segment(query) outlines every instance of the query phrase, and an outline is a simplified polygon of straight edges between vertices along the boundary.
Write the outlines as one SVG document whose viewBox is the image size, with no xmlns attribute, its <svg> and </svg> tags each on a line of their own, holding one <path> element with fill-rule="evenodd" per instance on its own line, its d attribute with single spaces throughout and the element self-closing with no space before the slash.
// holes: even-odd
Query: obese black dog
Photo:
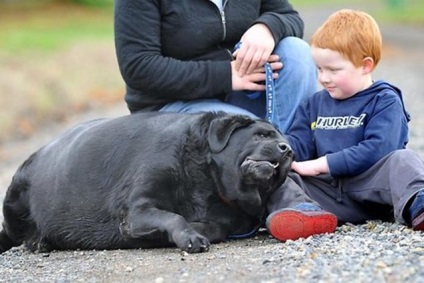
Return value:
<svg viewBox="0 0 424 283">
<path fill-rule="evenodd" d="M 269 123 L 243 116 L 218 113 L 184 114 L 172 113 L 139 113 L 112 119 L 101 119 L 90 121 L 74 127 L 34 153 L 17 170 L 7 191 L 3 208 L 4 219 L 3 229 L 0 233 L 0 253 L 24 243 L 31 251 L 44 251 L 70 249 L 111 249 L 163 247 L 175 245 L 186 252 L 200 252 L 207 251 L 211 243 L 223 241 L 229 236 L 248 233 L 256 227 L 264 212 L 264 204 L 269 195 L 284 182 L 289 170 L 293 155 L 284 137 Z"/>
</svg>

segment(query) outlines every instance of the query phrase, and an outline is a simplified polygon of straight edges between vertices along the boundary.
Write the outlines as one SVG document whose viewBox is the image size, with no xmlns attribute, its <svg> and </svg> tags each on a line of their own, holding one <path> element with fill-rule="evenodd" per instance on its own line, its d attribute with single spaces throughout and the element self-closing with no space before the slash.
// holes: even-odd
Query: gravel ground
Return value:
<svg viewBox="0 0 424 283">
<path fill-rule="evenodd" d="M 0 282 L 201 282 L 398 282 L 424 282 L 424 233 L 418 232 L 397 224 L 373 221 L 362 225 L 347 225 L 337 228 L 336 233 L 281 243 L 269 237 L 265 231 L 260 232 L 257 237 L 213 245 L 209 252 L 201 254 L 186 254 L 174 248 L 145 250 L 92 251 L 72 251 L 31 254 L 21 247 L 14 248 L 0 256 Z M 424 56 L 422 52 L 424 44 L 423 28 L 385 26 L 381 26 L 386 45 L 384 57 L 375 74 L 375 79 L 383 78 L 402 88 L 407 107 L 412 115 L 410 148 L 417 150 L 424 157 L 424 134 L 422 129 L 424 124 L 424 94 L 423 90 Z M 3 150 L 7 153 L 6 158 L 0 161 L 0 202 L 4 195 L 5 191 L 17 166 L 35 150 L 63 130 L 79 122 L 98 117 L 114 117 L 127 113 L 125 105 L 121 104 L 110 108 L 93 111 L 70 119 L 66 124 L 54 125 L 38 133 L 36 137 L 27 140 L 4 145 Z M 306 40 L 311 33 L 336 7 L 319 10 L 300 10 L 306 22 Z"/>
</svg>

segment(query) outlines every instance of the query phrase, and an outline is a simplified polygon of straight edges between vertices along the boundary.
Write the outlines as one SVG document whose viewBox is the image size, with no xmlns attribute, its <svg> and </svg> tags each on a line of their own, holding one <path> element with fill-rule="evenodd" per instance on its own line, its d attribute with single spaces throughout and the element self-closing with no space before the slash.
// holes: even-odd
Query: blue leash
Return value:
<svg viewBox="0 0 424 283">
<path fill-rule="evenodd" d="M 250 232 L 243 234 L 239 234 L 229 235 L 228 234 L 227 239 L 233 240 L 240 239 L 244 239 L 253 237 L 257 234 L 259 230 L 262 226 L 262 223 L 260 223 L 254 227 Z"/>
<path fill-rule="evenodd" d="M 266 81 L 265 80 L 266 86 L 266 93 L 267 109 L 266 118 L 268 122 L 273 123 L 274 109 L 275 106 L 274 101 L 275 90 L 274 85 L 274 81 L 272 77 L 273 72 L 270 63 L 265 63 Z"/>
<path fill-rule="evenodd" d="M 265 67 L 266 80 L 265 81 L 266 88 L 265 92 L 266 96 L 266 120 L 271 123 L 273 123 L 273 119 L 275 110 L 275 105 L 274 100 L 275 94 L 274 81 L 272 77 L 273 72 L 270 63 L 265 63 L 264 67 Z M 248 92 L 247 97 L 251 99 L 255 99 L 259 97 L 261 93 L 257 92 L 252 92 L 254 93 L 249 93 Z M 241 43 L 242 42 L 238 42 L 235 46 L 234 50 L 240 49 Z"/>
</svg>

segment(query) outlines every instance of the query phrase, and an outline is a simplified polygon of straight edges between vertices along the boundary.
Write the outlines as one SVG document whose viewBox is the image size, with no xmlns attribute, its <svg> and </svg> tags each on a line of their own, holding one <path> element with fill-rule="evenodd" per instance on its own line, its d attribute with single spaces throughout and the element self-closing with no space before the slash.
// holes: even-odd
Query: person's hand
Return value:
<svg viewBox="0 0 424 283">
<path fill-rule="evenodd" d="M 253 73 L 257 69 L 264 66 L 267 61 L 269 62 L 270 56 L 275 46 L 275 42 L 273 36 L 267 26 L 259 23 L 254 25 L 247 30 L 243 35 L 240 40 L 241 44 L 240 48 L 236 50 L 233 54 L 236 63 L 235 68 L 239 73 L 240 76 L 248 75 Z"/>
<path fill-rule="evenodd" d="M 316 176 L 320 174 L 327 173 L 329 172 L 329 169 L 326 157 L 324 156 L 317 159 L 300 162 L 293 161 L 292 164 L 291 169 L 293 170 L 300 175 L 305 176 Z"/>
<path fill-rule="evenodd" d="M 266 80 L 265 68 L 263 67 L 257 68 L 253 70 L 251 74 L 247 74 L 242 76 L 239 73 L 236 69 L 235 65 L 237 64 L 235 60 L 231 62 L 232 82 L 232 87 L 233 91 L 245 90 L 252 91 L 265 91 L 266 86 L 262 83 Z M 269 62 L 271 62 L 271 69 L 274 71 L 281 69 L 284 65 L 280 62 L 278 62 L 278 55 L 271 55 Z M 273 79 L 278 78 L 278 73 L 273 72 Z"/>
</svg>

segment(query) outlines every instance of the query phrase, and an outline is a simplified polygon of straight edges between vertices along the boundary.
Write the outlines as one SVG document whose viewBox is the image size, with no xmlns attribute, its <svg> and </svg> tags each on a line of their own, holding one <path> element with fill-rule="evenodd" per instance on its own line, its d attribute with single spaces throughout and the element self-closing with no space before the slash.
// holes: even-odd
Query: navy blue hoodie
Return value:
<svg viewBox="0 0 424 283">
<path fill-rule="evenodd" d="M 298 109 L 293 124 L 286 134 L 295 153 L 297 161 L 311 160 L 326 155 L 331 175 L 334 177 L 358 175 L 368 169 L 384 156 L 397 149 L 405 148 L 408 141 L 408 123 L 411 116 L 406 112 L 400 89 L 384 81 L 376 81 L 368 89 L 364 90 L 345 100 L 337 100 L 332 98 L 326 90 L 322 90 L 304 100 Z"/>
</svg>

